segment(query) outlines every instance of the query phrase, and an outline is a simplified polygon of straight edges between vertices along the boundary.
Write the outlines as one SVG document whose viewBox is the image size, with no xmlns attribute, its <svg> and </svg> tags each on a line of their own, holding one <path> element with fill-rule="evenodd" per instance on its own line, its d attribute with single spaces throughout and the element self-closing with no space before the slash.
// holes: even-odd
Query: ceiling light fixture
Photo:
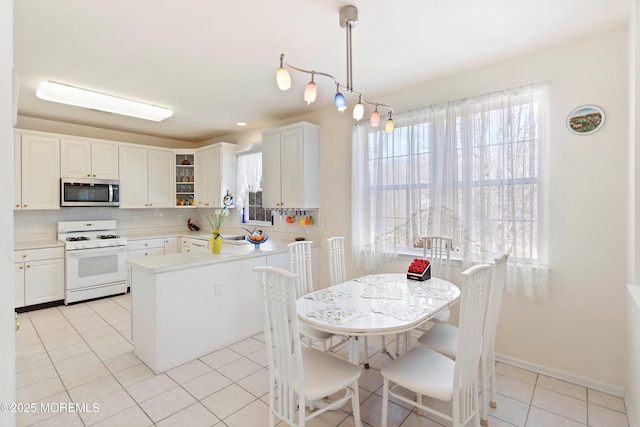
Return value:
<svg viewBox="0 0 640 427">
<path fill-rule="evenodd" d="M 358 17 L 358 9 L 354 6 L 349 5 L 341 8 L 339 15 L 339 22 L 340 26 L 346 29 L 347 71 L 346 69 L 347 81 L 346 85 L 339 83 L 334 76 L 323 72 L 307 70 L 292 66 L 284 61 L 284 54 L 280 54 L 280 66 L 277 71 L 276 75 L 276 79 L 278 86 L 281 90 L 288 90 L 291 86 L 291 77 L 286 68 L 311 75 L 311 80 L 305 88 L 303 99 L 307 102 L 308 105 L 316 100 L 317 92 L 317 87 L 314 81 L 314 75 L 321 75 L 329 78 L 333 80 L 336 86 L 336 93 L 334 98 L 334 102 L 337 110 L 343 112 L 346 108 L 346 100 L 344 96 L 340 91 L 341 87 L 350 93 L 358 95 L 358 102 L 355 106 L 353 112 L 353 118 L 360 121 L 364 115 L 364 104 L 375 106 L 375 109 L 371 115 L 370 121 L 373 126 L 378 126 L 380 123 L 380 114 L 377 107 L 382 107 L 389 110 L 389 118 L 385 126 L 385 131 L 389 132 L 393 132 L 394 126 L 392 115 L 393 109 L 389 106 L 385 104 L 370 102 L 363 98 L 363 95 L 353 89 L 352 64 L 352 28 L 357 25 Z"/>
<path fill-rule="evenodd" d="M 36 92 L 37 97 L 44 100 L 54 102 L 97 110 L 154 121 L 161 121 L 173 116 L 173 111 L 166 108 L 140 102 L 105 94 L 92 91 L 50 81 L 42 81 Z"/>
</svg>

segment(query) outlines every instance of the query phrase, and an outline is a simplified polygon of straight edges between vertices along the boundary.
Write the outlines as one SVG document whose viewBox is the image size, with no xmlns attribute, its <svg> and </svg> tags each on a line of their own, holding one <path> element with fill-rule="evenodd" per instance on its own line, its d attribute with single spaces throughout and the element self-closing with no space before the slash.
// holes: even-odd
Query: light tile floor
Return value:
<svg viewBox="0 0 640 427">
<path fill-rule="evenodd" d="M 18 413 L 17 426 L 121 426 L 125 427 L 148 426 L 203 426 L 256 427 L 268 425 L 268 375 L 266 354 L 261 334 L 192 361 L 157 376 L 133 355 L 130 327 L 130 294 L 66 306 L 61 306 L 19 314 L 21 328 L 16 334 L 16 368 L 17 402 L 30 405 L 36 411 Z M 624 401 L 619 398 L 499 362 L 497 366 L 498 407 L 490 412 L 489 425 L 493 427 L 585 426 L 628 427 Z M 379 351 L 380 340 L 369 339 L 371 369 L 364 370 L 359 383 L 362 419 L 364 427 L 380 425 L 381 392 L 382 379 L 379 370 L 390 358 Z M 389 425 L 405 427 L 434 427 L 448 424 L 440 420 L 419 416 L 406 405 L 391 402 L 389 412 Z M 328 412 L 308 423 L 311 427 L 326 426 L 354 426 L 349 404 L 342 410 Z M 74 412 L 64 408 L 71 402 L 79 404 Z M 345 349 L 338 354 L 346 358 Z"/>
</svg>

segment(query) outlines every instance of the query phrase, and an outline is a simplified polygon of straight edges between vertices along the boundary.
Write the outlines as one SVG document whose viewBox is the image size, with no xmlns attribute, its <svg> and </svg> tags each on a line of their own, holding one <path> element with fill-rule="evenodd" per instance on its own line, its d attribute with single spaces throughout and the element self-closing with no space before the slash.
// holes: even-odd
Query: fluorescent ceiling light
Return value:
<svg viewBox="0 0 640 427">
<path fill-rule="evenodd" d="M 118 114 L 154 121 L 161 121 L 173 115 L 173 111 L 166 108 L 113 96 L 87 90 L 63 84 L 47 81 L 42 81 L 37 89 L 36 94 L 40 99 Z"/>
</svg>

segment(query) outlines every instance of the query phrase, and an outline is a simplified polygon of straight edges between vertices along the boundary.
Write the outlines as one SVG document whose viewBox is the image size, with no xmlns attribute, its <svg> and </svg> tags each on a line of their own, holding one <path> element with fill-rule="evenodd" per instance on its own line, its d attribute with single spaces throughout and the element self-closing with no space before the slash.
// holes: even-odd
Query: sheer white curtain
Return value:
<svg viewBox="0 0 640 427">
<path fill-rule="evenodd" d="M 390 134 L 361 122 L 353 129 L 352 208 L 352 240 L 355 260 L 369 270 L 378 267 L 385 257 L 394 256 L 410 247 L 424 235 L 437 235 L 452 238 L 454 242 L 454 254 L 461 258 L 464 266 L 489 261 L 502 252 L 510 252 L 509 281 L 508 292 L 532 299 L 547 300 L 546 205 L 545 163 L 547 148 L 547 83 L 475 97 L 394 115 L 396 129 Z"/>
<path fill-rule="evenodd" d="M 262 152 L 258 149 L 254 149 L 249 152 L 242 152 L 238 154 L 237 163 L 237 196 L 236 205 L 241 208 L 248 206 L 248 193 L 257 191 L 261 189 L 262 173 Z"/>
</svg>

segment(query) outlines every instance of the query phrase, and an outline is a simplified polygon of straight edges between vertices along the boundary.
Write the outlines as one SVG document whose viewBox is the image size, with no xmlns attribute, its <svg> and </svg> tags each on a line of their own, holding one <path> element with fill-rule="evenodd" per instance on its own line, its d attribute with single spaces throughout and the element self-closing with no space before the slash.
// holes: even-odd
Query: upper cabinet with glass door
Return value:
<svg viewBox="0 0 640 427">
<path fill-rule="evenodd" d="M 194 151 L 182 151 L 175 154 L 175 180 L 176 206 L 181 207 L 196 207 L 195 196 L 195 156 Z"/>
</svg>

